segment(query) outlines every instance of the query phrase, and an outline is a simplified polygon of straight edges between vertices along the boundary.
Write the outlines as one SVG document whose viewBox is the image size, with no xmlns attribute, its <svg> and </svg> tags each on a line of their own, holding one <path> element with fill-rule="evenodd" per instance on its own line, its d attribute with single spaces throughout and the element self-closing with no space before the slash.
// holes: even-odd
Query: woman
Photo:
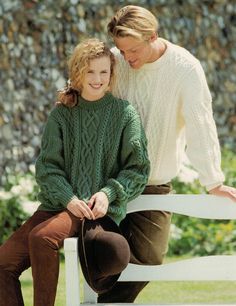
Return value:
<svg viewBox="0 0 236 306">
<path fill-rule="evenodd" d="M 143 190 L 147 181 L 149 172 L 149 162 L 147 154 L 146 140 L 139 116 L 134 109 L 128 102 L 114 97 L 109 91 L 113 81 L 115 60 L 113 55 L 105 44 L 96 39 L 90 39 L 78 45 L 74 50 L 68 62 L 70 84 L 59 95 L 60 101 L 49 115 L 43 134 L 41 151 L 36 163 L 36 180 L 40 187 L 39 199 L 41 203 L 36 213 L 11 236 L 0 248 L 0 306 L 16 306 L 24 304 L 20 287 L 19 277 L 24 270 L 31 266 L 32 270 L 34 290 L 34 306 L 49 306 L 54 305 L 59 271 L 59 262 L 58 251 L 62 246 L 65 238 L 77 235 L 83 219 L 95 220 L 106 215 L 110 216 L 118 225 L 125 216 L 127 202 L 140 194 Z"/>
</svg>

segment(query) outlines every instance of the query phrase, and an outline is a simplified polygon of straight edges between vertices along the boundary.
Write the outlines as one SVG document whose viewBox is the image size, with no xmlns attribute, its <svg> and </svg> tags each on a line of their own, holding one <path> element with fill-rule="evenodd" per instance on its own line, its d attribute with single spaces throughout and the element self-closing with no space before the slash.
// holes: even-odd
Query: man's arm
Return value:
<svg viewBox="0 0 236 306">
<path fill-rule="evenodd" d="M 219 142 L 215 123 L 212 110 L 212 100 L 203 69 L 198 63 L 184 81 L 181 91 L 181 97 L 183 104 L 183 115 L 186 125 L 186 130 L 187 148 L 186 152 L 190 161 L 198 172 L 200 183 L 205 186 L 209 193 L 215 195 L 228 197 L 235 201 L 236 201 L 236 188 L 223 185 L 224 179 L 224 175 L 221 169 L 221 155 Z"/>
</svg>

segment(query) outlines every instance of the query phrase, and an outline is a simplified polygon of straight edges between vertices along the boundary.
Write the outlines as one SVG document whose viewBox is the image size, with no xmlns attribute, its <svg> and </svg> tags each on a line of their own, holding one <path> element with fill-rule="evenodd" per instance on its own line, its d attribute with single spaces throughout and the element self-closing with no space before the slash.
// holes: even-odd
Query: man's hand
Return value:
<svg viewBox="0 0 236 306">
<path fill-rule="evenodd" d="M 91 197 L 88 203 L 88 207 L 90 207 L 95 217 L 95 219 L 103 217 L 105 215 L 106 215 L 108 209 L 109 203 L 107 196 L 104 192 L 97 192 Z"/>
<path fill-rule="evenodd" d="M 227 197 L 236 202 L 236 188 L 224 185 L 220 185 L 222 186 L 219 186 L 209 191 L 209 193 L 213 195 Z"/>
<path fill-rule="evenodd" d="M 67 208 L 69 211 L 77 217 L 81 219 L 85 218 L 89 219 L 93 219 L 94 221 L 95 217 L 94 214 L 88 205 L 83 201 L 76 198 L 74 198 L 68 203 Z"/>
</svg>

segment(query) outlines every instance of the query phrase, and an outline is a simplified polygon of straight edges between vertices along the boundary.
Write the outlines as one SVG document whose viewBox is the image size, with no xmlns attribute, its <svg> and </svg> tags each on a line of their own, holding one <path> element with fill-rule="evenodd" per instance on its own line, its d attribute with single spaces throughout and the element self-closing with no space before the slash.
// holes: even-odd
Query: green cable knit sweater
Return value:
<svg viewBox="0 0 236 306">
<path fill-rule="evenodd" d="M 92 195 L 99 191 L 105 192 L 109 200 L 108 214 L 118 225 L 125 216 L 127 202 L 136 197 L 142 192 L 147 182 L 150 168 L 147 150 L 147 142 L 139 116 L 133 107 L 126 101 L 116 98 L 109 93 L 102 98 L 94 102 L 87 101 L 80 97 L 76 106 L 69 108 L 63 105 L 56 106 L 51 112 L 48 119 L 43 133 L 41 151 L 36 163 L 36 180 L 40 187 L 39 199 L 41 203 L 39 210 L 60 211 L 64 209 L 72 198 L 76 197 L 87 202 Z"/>
</svg>

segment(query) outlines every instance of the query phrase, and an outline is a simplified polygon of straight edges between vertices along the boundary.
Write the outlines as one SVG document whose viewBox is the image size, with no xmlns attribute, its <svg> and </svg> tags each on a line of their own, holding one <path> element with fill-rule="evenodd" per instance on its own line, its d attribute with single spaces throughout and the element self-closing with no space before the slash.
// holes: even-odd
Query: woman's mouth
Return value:
<svg viewBox="0 0 236 306">
<path fill-rule="evenodd" d="M 102 84 L 90 84 L 90 86 L 94 89 L 100 89 L 102 86 Z"/>
</svg>

